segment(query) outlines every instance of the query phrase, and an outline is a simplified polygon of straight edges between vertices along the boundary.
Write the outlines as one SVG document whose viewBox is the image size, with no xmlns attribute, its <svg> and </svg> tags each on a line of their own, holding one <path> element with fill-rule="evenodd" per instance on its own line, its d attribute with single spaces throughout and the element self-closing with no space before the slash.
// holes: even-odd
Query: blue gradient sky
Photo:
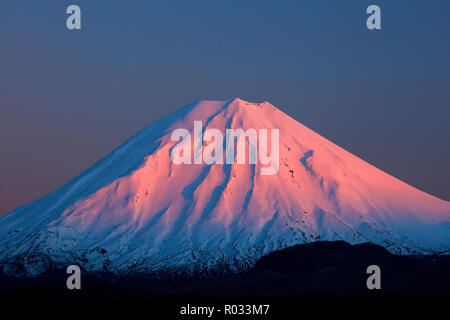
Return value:
<svg viewBox="0 0 450 320">
<path fill-rule="evenodd" d="M 379 168 L 412 185 L 441 198 L 450 200 L 450 0 L 418 1 L 160 1 L 27 1 L 1 0 L 0 9 L 0 215 L 49 192 L 87 168 L 143 127 L 183 105 L 199 99 L 226 99 L 238 97 L 251 101 L 267 100 L 312 129 Z M 376 3 L 382 8 L 382 31 L 368 31 L 365 26 L 365 7 Z M 65 26 L 66 6 L 77 3 L 82 9 L 82 31 L 68 31 Z"/>
</svg>

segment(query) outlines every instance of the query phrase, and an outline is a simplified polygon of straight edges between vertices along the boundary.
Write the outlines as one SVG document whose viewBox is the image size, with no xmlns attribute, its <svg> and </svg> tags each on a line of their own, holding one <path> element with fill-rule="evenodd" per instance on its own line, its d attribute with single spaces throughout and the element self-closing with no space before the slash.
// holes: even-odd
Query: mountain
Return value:
<svg viewBox="0 0 450 320">
<path fill-rule="evenodd" d="M 104 271 L 120 274 L 141 273 L 182 274 L 235 272 L 248 269 L 262 256 L 285 247 L 322 240 L 342 240 L 352 244 L 370 242 L 381 245 L 396 254 L 423 254 L 448 252 L 450 248 L 450 202 L 441 200 L 412 187 L 374 167 L 307 128 L 267 102 L 255 103 L 235 99 L 228 101 L 202 101 L 188 105 L 148 126 L 90 168 L 55 191 L 0 218 L 0 264 L 6 274 L 36 275 L 51 269 L 54 264 L 77 264 L 91 272 Z M 200 121 L 202 125 L 201 135 L 214 128 L 226 135 L 226 129 L 255 129 L 259 134 L 258 147 L 250 138 L 245 142 L 248 148 L 264 148 L 260 128 L 279 133 L 279 166 L 263 163 L 261 157 L 252 164 L 232 164 L 208 163 L 174 164 L 173 154 L 187 156 L 173 151 L 181 144 L 171 138 L 175 130 L 185 128 L 180 137 L 192 136 L 191 148 L 193 153 L 192 163 L 198 153 L 214 146 L 212 139 L 199 143 L 198 126 Z M 269 138 L 273 157 L 274 135 Z M 251 157 L 246 155 L 246 163 L 251 162 Z"/>
<path fill-rule="evenodd" d="M 424 301 L 443 302 L 450 298 L 450 255 L 426 255 L 416 256 L 392 254 L 383 247 L 370 243 L 351 245 L 343 241 L 318 241 L 310 243 L 296 245 L 272 252 L 259 259 L 252 268 L 238 274 L 228 274 L 217 277 L 176 277 L 162 278 L 113 275 L 102 273 L 83 273 L 82 290 L 67 290 L 65 285 L 67 277 L 65 270 L 53 270 L 34 278 L 3 277 L 0 273 L 0 301 L 23 301 L 41 304 L 49 301 L 61 303 L 73 301 L 93 302 L 120 301 L 121 306 L 126 301 L 141 301 L 153 307 L 165 306 L 165 310 L 175 310 L 187 301 L 199 303 L 212 302 L 227 304 L 231 302 L 245 304 L 249 301 L 261 301 L 276 305 L 280 302 L 288 303 L 281 309 L 292 307 L 298 311 L 298 302 L 302 301 L 306 305 L 320 305 L 345 301 L 369 302 L 372 306 L 374 301 L 381 302 L 403 302 L 419 301 L 422 306 Z M 379 265 L 381 272 L 381 290 L 368 290 L 366 285 L 368 277 L 367 267 L 374 264 Z"/>
</svg>

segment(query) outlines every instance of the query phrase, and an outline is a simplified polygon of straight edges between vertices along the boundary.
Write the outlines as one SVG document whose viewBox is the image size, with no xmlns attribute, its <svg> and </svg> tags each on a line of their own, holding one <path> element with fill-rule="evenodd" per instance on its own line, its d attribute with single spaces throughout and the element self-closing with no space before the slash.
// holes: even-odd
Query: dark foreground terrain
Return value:
<svg viewBox="0 0 450 320">
<path fill-rule="evenodd" d="M 319 242 L 291 247 L 270 254 L 260 259 L 253 268 L 243 275 L 216 278 L 185 278 L 156 280 L 151 278 L 117 278 L 110 275 L 91 275 L 82 273 L 82 290 L 68 290 L 66 286 L 67 275 L 63 268 L 37 278 L 27 279 L 2 276 L 0 280 L 0 305 L 11 306 L 13 302 L 25 305 L 62 307 L 70 308 L 73 312 L 83 310 L 85 306 L 95 307 L 89 309 L 104 314 L 115 313 L 122 309 L 132 312 L 143 308 L 149 312 L 148 318 L 158 315 L 165 319 L 207 319 L 208 315 L 180 315 L 183 306 L 214 306 L 217 311 L 209 319 L 244 319 L 248 318 L 271 319 L 287 319 L 288 316 L 297 318 L 311 311 L 319 317 L 326 314 L 336 315 L 341 313 L 350 316 L 381 315 L 396 313 L 400 315 L 413 314 L 420 310 L 430 314 L 446 307 L 450 302 L 450 255 L 420 256 L 395 256 L 382 247 L 373 244 L 351 245 L 339 242 Z M 267 315 L 224 315 L 225 304 L 257 305 L 270 305 Z M 381 270 L 381 290 L 369 290 L 365 283 L 370 275 L 365 272 L 369 265 L 378 265 Z"/>
</svg>

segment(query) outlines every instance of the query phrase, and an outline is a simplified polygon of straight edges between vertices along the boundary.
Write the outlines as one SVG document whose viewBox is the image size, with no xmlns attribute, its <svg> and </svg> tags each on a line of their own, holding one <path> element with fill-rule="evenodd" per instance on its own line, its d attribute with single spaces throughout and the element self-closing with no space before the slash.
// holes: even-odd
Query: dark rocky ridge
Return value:
<svg viewBox="0 0 450 320">
<path fill-rule="evenodd" d="M 344 242 L 318 242 L 295 246 L 274 252 L 260 259 L 250 271 L 244 274 L 212 277 L 176 277 L 157 279 L 152 275 L 121 278 L 110 273 L 96 274 L 82 273 L 82 290 L 67 290 L 66 283 L 67 275 L 64 268 L 55 266 L 51 272 L 32 278 L 0 276 L 0 301 L 5 306 L 16 304 L 30 306 L 34 316 L 40 308 L 46 316 L 49 310 L 60 308 L 86 316 L 86 314 L 116 317 L 121 310 L 126 316 L 148 314 L 149 318 L 180 319 L 179 308 L 188 304 L 221 308 L 226 304 L 271 304 L 268 319 L 287 319 L 313 315 L 320 318 L 326 315 L 336 318 L 339 314 L 348 318 L 366 316 L 369 309 L 372 316 L 414 316 L 419 310 L 431 316 L 442 312 L 450 300 L 450 256 L 396 256 L 379 246 L 371 244 L 351 245 Z M 381 290 L 367 290 L 366 285 L 366 267 L 375 263 L 381 267 Z M 260 316 L 242 316 L 235 319 L 267 319 Z M 233 319 L 217 313 L 212 319 Z M 181 319 L 195 319 L 190 316 Z"/>
<path fill-rule="evenodd" d="M 380 266 L 382 288 L 380 292 L 384 294 L 427 296 L 445 296 L 450 294 L 450 255 L 414 256 L 399 256 L 392 254 L 383 247 L 369 243 L 354 245 L 341 241 L 329 242 L 325 241 L 293 246 L 282 250 L 273 252 L 261 258 L 254 267 L 244 274 L 212 277 L 203 277 L 199 275 L 195 277 L 172 276 L 159 279 L 153 275 L 136 275 L 132 277 L 122 278 L 107 272 L 100 274 L 90 274 L 82 273 L 83 297 L 88 299 L 91 289 L 95 296 L 102 296 L 100 288 L 108 288 L 105 292 L 105 299 L 114 292 L 113 296 L 120 296 L 120 291 L 135 292 L 132 296 L 140 296 L 144 297 L 148 294 L 174 294 L 193 293 L 204 295 L 221 297 L 234 296 L 263 296 L 267 297 L 317 293 L 322 294 L 355 295 L 368 294 L 366 268 L 373 264 Z M 26 294 L 27 290 L 38 287 L 65 292 L 65 282 L 67 275 L 64 267 L 55 266 L 51 272 L 33 278 L 13 277 L 2 274 L 0 283 L 2 293 L 14 292 Z"/>
</svg>

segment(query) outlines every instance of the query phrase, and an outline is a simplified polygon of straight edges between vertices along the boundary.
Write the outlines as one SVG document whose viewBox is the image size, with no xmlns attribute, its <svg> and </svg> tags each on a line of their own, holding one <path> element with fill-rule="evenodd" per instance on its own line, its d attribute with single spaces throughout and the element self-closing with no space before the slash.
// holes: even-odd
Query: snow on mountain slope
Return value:
<svg viewBox="0 0 450 320">
<path fill-rule="evenodd" d="M 344 240 L 352 244 L 370 241 L 401 254 L 442 252 L 450 249 L 450 202 L 441 200 L 414 188 L 385 173 L 334 144 L 288 116 L 267 102 L 255 103 L 235 99 L 230 101 L 202 101 L 186 106 L 145 128 L 95 165 L 55 191 L 0 218 L 0 264 L 9 275 L 22 271 L 32 275 L 42 273 L 53 263 L 75 263 L 93 271 L 108 270 L 118 274 L 153 271 L 164 272 L 236 271 L 248 268 L 260 257 L 272 251 L 296 244 L 320 240 Z M 171 141 L 171 133 L 178 128 L 193 130 L 194 121 L 202 121 L 204 128 L 216 128 L 224 132 L 226 128 L 279 129 L 279 172 L 273 175 L 260 175 L 260 164 L 173 164 L 170 151 L 177 142 Z"/>
</svg>

